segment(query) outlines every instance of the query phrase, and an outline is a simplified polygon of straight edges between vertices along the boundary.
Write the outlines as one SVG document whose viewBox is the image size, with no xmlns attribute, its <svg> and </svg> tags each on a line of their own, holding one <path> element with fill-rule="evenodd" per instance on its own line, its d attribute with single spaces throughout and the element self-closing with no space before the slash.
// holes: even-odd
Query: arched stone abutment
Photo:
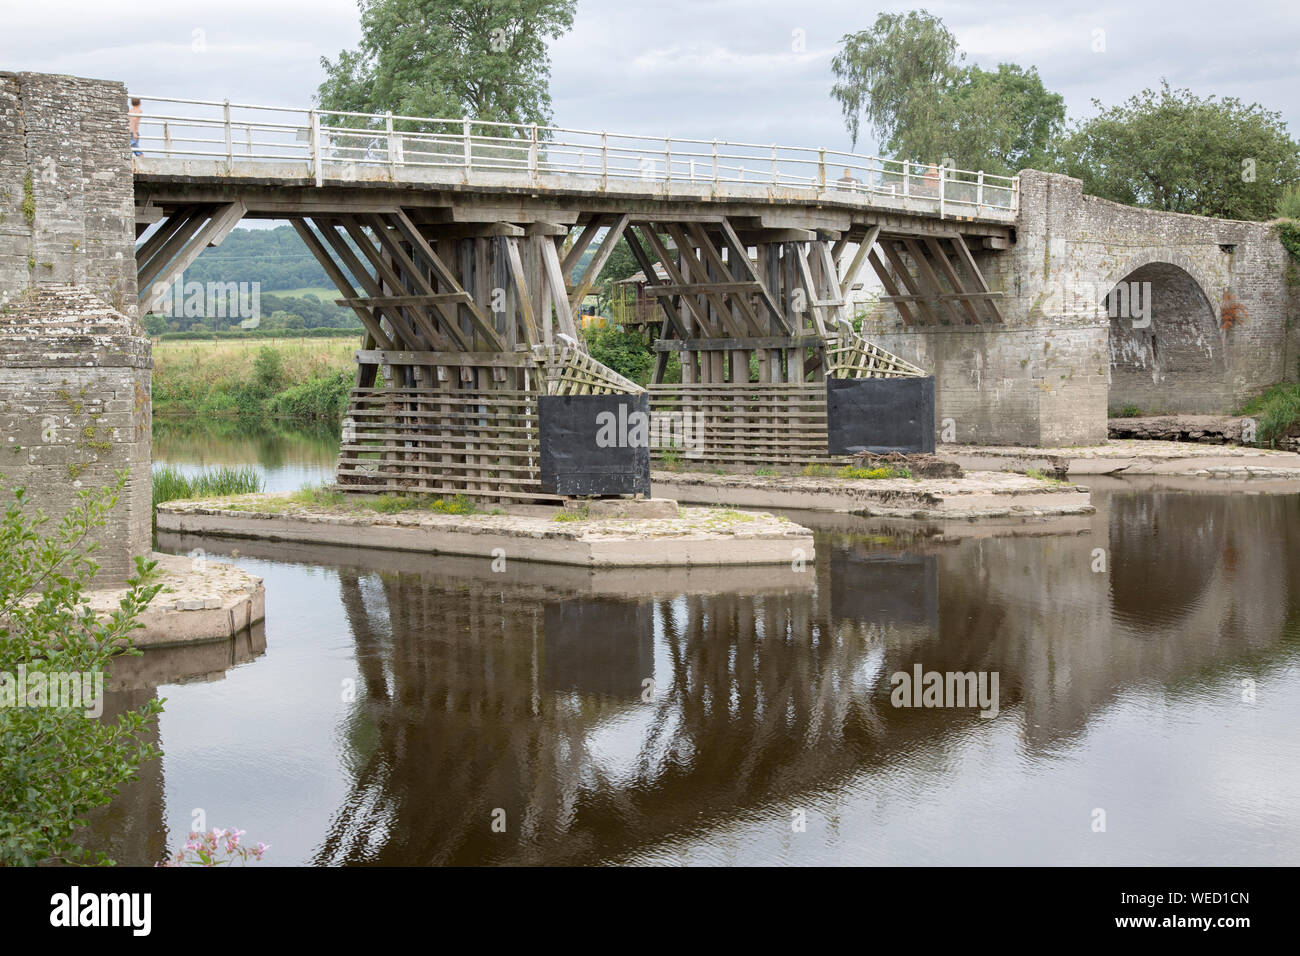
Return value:
<svg viewBox="0 0 1300 956">
<path fill-rule="evenodd" d="M 1172 412 L 1215 413 L 1232 403 L 1231 391 L 1225 376 L 1225 345 L 1216 306 L 1190 262 L 1148 261 L 1120 276 L 1106 291 L 1100 303 L 1110 321 L 1110 386 L 1109 405 L 1112 411 L 1136 409 L 1146 414 Z"/>
</svg>

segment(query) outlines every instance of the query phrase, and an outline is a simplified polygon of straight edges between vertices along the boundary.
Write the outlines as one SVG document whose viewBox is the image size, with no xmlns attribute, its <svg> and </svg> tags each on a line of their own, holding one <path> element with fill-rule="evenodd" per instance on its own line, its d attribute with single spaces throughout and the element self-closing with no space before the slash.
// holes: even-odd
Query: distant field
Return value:
<svg viewBox="0 0 1300 956">
<path fill-rule="evenodd" d="M 156 413 L 275 418 L 292 417 L 338 422 L 354 377 L 354 352 L 360 344 L 358 339 L 306 339 L 195 341 L 165 341 L 154 344 L 153 399 Z M 261 359 L 264 348 L 276 356 L 269 364 Z"/>
<path fill-rule="evenodd" d="M 236 359 L 250 361 L 262 347 L 269 347 L 281 353 L 286 363 L 298 372 L 305 366 L 319 367 L 323 363 L 332 367 L 348 367 L 353 361 L 353 352 L 360 347 L 360 331 L 355 338 L 320 338 L 246 339 L 182 341 L 160 341 L 154 343 L 153 352 L 156 367 L 194 366 L 200 363 L 219 366 Z"/>
</svg>

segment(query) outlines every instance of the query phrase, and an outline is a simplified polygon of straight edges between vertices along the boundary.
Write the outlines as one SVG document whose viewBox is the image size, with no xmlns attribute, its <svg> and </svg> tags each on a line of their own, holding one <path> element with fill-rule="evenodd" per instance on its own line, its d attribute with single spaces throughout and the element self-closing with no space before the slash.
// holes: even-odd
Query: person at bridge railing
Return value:
<svg viewBox="0 0 1300 956">
<path fill-rule="evenodd" d="M 140 97 L 131 97 L 130 102 L 129 114 L 130 142 L 133 151 L 133 155 L 138 156 L 142 155 L 140 148 L 140 125 L 142 114 L 142 106 Z"/>
<path fill-rule="evenodd" d="M 861 181 L 851 175 L 851 170 L 845 167 L 842 177 L 835 181 L 834 186 L 840 190 L 852 192 L 861 192 Z"/>
</svg>

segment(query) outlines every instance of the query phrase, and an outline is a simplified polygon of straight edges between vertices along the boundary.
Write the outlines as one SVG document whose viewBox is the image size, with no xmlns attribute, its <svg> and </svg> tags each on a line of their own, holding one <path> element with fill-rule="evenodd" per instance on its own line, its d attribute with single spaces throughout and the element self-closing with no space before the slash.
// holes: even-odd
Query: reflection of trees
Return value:
<svg viewBox="0 0 1300 956">
<path fill-rule="evenodd" d="M 267 468 L 278 468 L 288 463 L 309 464 L 332 468 L 338 451 L 339 430 L 337 425 L 303 423 L 287 426 L 263 420 L 233 419 L 187 419 L 177 422 L 154 418 L 153 437 L 155 458 L 204 464 L 241 464 L 253 462 Z"/>
</svg>

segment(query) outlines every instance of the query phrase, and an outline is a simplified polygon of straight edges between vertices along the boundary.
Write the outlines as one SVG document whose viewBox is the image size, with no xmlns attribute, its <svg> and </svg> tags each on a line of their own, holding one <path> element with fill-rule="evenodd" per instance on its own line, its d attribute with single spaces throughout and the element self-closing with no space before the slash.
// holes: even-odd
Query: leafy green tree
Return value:
<svg viewBox="0 0 1300 956">
<path fill-rule="evenodd" d="M 840 103 L 846 126 L 856 146 L 864 119 L 877 136 L 885 153 L 917 162 L 934 163 L 947 159 L 960 168 L 1009 175 L 1028 167 L 1046 165 L 1050 143 L 1065 122 L 1064 98 L 1045 89 L 1036 69 L 1001 63 L 995 72 L 960 64 L 965 56 L 958 50 L 956 38 L 939 19 L 922 10 L 899 14 L 881 13 L 870 30 L 847 35 L 831 66 L 836 78 L 831 95 Z"/>
<path fill-rule="evenodd" d="M 550 62 L 545 41 L 561 37 L 572 27 L 577 0 L 360 0 L 362 38 L 358 49 L 342 51 L 335 60 L 321 59 L 327 77 L 318 89 L 318 102 L 326 109 L 362 112 L 392 112 L 406 116 L 452 118 L 468 116 L 490 121 L 546 125 L 551 118 Z"/>
<path fill-rule="evenodd" d="M 1300 148 L 1290 136 L 1280 114 L 1234 98 L 1198 97 L 1186 89 L 1174 90 L 1163 80 L 1159 90 L 1146 89 L 1118 106 L 1104 109 L 1094 100 L 1100 114 L 1076 125 L 1060 146 L 1060 169 L 1082 180 L 1085 192 L 1119 202 L 1170 211 L 1234 219 L 1263 220 L 1271 217 L 1289 186 L 1300 181 Z"/>
<path fill-rule="evenodd" d="M 50 690 L 59 675 L 102 673 L 117 656 L 140 653 L 131 646 L 138 617 L 162 586 L 153 582 L 155 564 L 141 559 L 117 610 L 99 618 L 84 604 L 84 595 L 97 569 L 87 539 L 116 501 L 126 481 L 123 475 L 114 488 L 83 493 L 53 530 L 46 530 L 49 519 L 39 511 L 31 513 L 24 491 L 17 489 L 0 519 L 0 702 L 0 842 L 0 866 L 60 862 L 110 862 L 102 854 L 93 860 L 73 841 L 91 809 L 109 803 L 122 784 L 134 778 L 142 762 L 158 757 L 158 749 L 146 740 L 163 706 L 157 699 L 111 720 L 88 716 L 88 705 L 68 706 L 68 700 L 54 701 Z M 23 673 L 27 699 L 17 700 L 17 677 Z"/>
<path fill-rule="evenodd" d="M 655 354 L 641 333 L 618 326 L 608 325 L 588 325 L 582 331 L 590 355 L 608 367 L 639 384 L 645 384 L 648 380 L 654 362 Z"/>
</svg>

